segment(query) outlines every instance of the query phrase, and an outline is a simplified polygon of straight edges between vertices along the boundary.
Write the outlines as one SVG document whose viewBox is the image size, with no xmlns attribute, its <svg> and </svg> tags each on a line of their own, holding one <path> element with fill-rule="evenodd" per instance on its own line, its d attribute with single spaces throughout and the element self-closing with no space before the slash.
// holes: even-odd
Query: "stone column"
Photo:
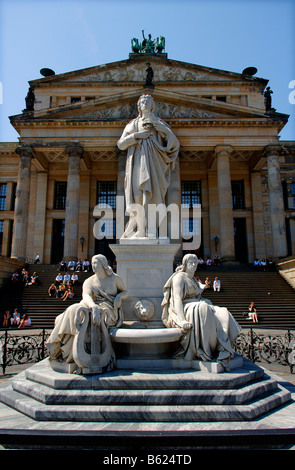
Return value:
<svg viewBox="0 0 295 470">
<path fill-rule="evenodd" d="M 35 212 L 34 237 L 34 253 L 32 254 L 38 253 L 40 257 L 40 262 L 43 262 L 44 251 L 45 231 L 46 212 L 47 190 L 47 186 L 48 176 L 47 172 L 37 172 L 37 196 Z"/>
<path fill-rule="evenodd" d="M 267 254 L 266 253 L 265 238 L 264 219 L 263 208 L 262 195 L 261 176 L 259 171 L 255 171 L 251 173 L 251 189 L 252 195 L 253 217 L 254 234 L 255 252 L 255 256 L 259 259 L 266 258 Z"/>
<path fill-rule="evenodd" d="M 3 236 L 2 243 L 2 251 L 0 254 L 3 256 L 8 257 L 10 248 L 9 243 L 11 243 L 10 235 L 11 225 L 11 220 L 9 219 L 5 219 L 4 222 Z M 5 211 L 11 211 L 12 207 L 13 187 L 13 182 L 7 182 L 6 202 Z"/>
<path fill-rule="evenodd" d="M 83 154 L 83 149 L 80 147 L 67 147 L 66 151 L 69 157 L 68 160 L 68 173 L 67 190 L 66 207 L 65 228 L 64 257 L 68 259 L 72 258 L 76 259 L 78 254 L 78 246 L 79 242 L 78 237 L 79 213 L 80 193 L 80 160 Z"/>
<path fill-rule="evenodd" d="M 11 258 L 13 258 L 21 261 L 25 261 L 26 257 L 27 228 L 28 222 L 30 188 L 31 166 L 31 162 L 33 155 L 33 149 L 30 147 L 18 147 L 16 150 L 20 157 L 15 205 L 14 226 L 12 244 Z"/>
<path fill-rule="evenodd" d="M 271 222 L 272 227 L 273 249 L 273 254 L 274 258 L 278 258 L 287 256 L 287 250 L 286 231 L 285 222 L 284 205 L 280 172 L 279 155 L 280 146 L 270 145 L 265 148 L 265 154 L 267 159 L 268 177 L 268 186 Z"/>
<path fill-rule="evenodd" d="M 229 156 L 232 151 L 232 148 L 228 146 L 217 146 L 215 150 L 217 158 L 217 169 L 218 189 L 220 232 L 219 236 L 220 240 L 220 256 L 223 261 L 235 261 L 235 251 L 234 238 L 233 223 L 232 200 L 231 184 L 230 169 Z"/>
</svg>

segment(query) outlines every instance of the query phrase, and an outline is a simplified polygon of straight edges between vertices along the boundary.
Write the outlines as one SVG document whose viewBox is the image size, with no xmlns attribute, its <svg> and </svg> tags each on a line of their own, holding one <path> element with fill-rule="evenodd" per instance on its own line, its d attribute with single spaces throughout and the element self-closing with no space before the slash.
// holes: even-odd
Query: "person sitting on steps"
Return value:
<svg viewBox="0 0 295 470">
<path fill-rule="evenodd" d="M 249 306 L 249 315 L 247 319 L 252 320 L 255 324 L 255 322 L 259 323 L 258 322 L 257 312 L 255 307 L 255 303 L 252 301 Z"/>
</svg>

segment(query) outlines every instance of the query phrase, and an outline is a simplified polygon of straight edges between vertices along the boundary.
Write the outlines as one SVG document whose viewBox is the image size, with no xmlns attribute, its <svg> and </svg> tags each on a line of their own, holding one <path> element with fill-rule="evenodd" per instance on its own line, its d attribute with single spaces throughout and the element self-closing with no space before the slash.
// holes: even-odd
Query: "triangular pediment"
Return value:
<svg viewBox="0 0 295 470">
<path fill-rule="evenodd" d="M 59 120 L 63 119 L 72 120 L 98 120 L 113 119 L 118 120 L 135 118 L 138 114 L 137 105 L 138 98 L 144 93 L 152 93 L 156 106 L 156 112 L 158 116 L 164 119 L 220 119 L 225 118 L 264 117 L 264 112 L 259 110 L 246 107 L 204 98 L 194 96 L 190 96 L 183 93 L 170 92 L 156 88 L 152 90 L 140 88 L 135 90 L 92 99 L 85 101 L 43 110 L 36 111 L 34 114 L 34 120 L 43 119 L 54 119 Z"/>
<path fill-rule="evenodd" d="M 62 85 L 84 83 L 119 83 L 124 82 L 143 83 L 146 76 L 147 63 L 149 63 L 153 70 L 155 83 L 172 82 L 210 82 L 249 81 L 253 82 L 258 81 L 266 84 L 267 80 L 262 79 L 255 77 L 246 77 L 240 73 L 226 71 L 165 58 L 160 54 L 131 54 L 129 59 L 97 66 L 52 76 L 36 80 L 30 82 L 31 86 L 51 84 L 52 85 Z"/>
<path fill-rule="evenodd" d="M 241 119 L 245 118 L 260 119 L 267 119 L 264 108 L 255 108 L 241 104 L 242 100 L 234 102 L 222 101 L 216 98 L 220 90 L 227 90 L 230 95 L 232 83 L 238 89 L 246 84 L 248 89 L 250 81 L 259 96 L 267 81 L 254 77 L 245 77 L 241 74 L 201 66 L 168 59 L 159 54 L 131 54 L 129 59 L 58 75 L 47 77 L 29 82 L 36 96 L 36 105 L 33 112 L 11 117 L 12 122 L 47 120 L 65 120 L 69 121 L 122 120 L 132 119 L 138 115 L 137 102 L 140 95 L 144 93 L 151 93 L 155 99 L 158 116 L 166 120 L 173 119 Z M 154 71 L 152 88 L 145 88 L 148 62 Z M 241 88 L 241 95 L 246 91 Z"/>
</svg>

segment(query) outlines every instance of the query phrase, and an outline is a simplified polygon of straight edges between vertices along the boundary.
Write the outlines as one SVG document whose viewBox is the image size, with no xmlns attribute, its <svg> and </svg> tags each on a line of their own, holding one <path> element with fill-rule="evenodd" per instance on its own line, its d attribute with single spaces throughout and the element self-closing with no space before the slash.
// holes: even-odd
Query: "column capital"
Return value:
<svg viewBox="0 0 295 470">
<path fill-rule="evenodd" d="M 83 147 L 81 146 L 67 146 L 65 150 L 68 156 L 76 156 L 82 158 L 83 158 Z"/>
<path fill-rule="evenodd" d="M 263 152 L 263 156 L 267 157 L 271 155 L 274 155 L 279 156 L 281 152 L 282 148 L 282 146 L 281 145 L 271 144 L 265 147 Z"/>
<path fill-rule="evenodd" d="M 217 145 L 214 150 L 215 150 L 215 154 L 218 156 L 223 155 L 228 155 L 232 153 L 233 152 L 233 148 L 231 146 L 227 145 Z"/>
<path fill-rule="evenodd" d="M 21 157 L 29 157 L 33 158 L 34 156 L 34 152 L 33 148 L 29 146 L 25 147 L 20 146 L 15 149 L 15 152 Z"/>
</svg>

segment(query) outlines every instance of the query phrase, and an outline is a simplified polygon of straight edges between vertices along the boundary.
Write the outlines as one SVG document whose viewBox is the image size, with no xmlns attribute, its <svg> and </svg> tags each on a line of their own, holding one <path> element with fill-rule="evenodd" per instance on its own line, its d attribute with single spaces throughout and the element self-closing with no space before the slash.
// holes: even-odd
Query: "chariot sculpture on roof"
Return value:
<svg viewBox="0 0 295 470">
<path fill-rule="evenodd" d="M 165 49 L 165 37 L 161 36 L 154 40 L 152 39 L 151 34 L 148 34 L 148 38 L 146 38 L 144 34 L 144 30 L 142 30 L 143 42 L 142 40 L 141 44 L 137 38 L 132 38 L 131 41 L 131 47 L 133 52 L 136 53 L 162 53 Z"/>
</svg>

